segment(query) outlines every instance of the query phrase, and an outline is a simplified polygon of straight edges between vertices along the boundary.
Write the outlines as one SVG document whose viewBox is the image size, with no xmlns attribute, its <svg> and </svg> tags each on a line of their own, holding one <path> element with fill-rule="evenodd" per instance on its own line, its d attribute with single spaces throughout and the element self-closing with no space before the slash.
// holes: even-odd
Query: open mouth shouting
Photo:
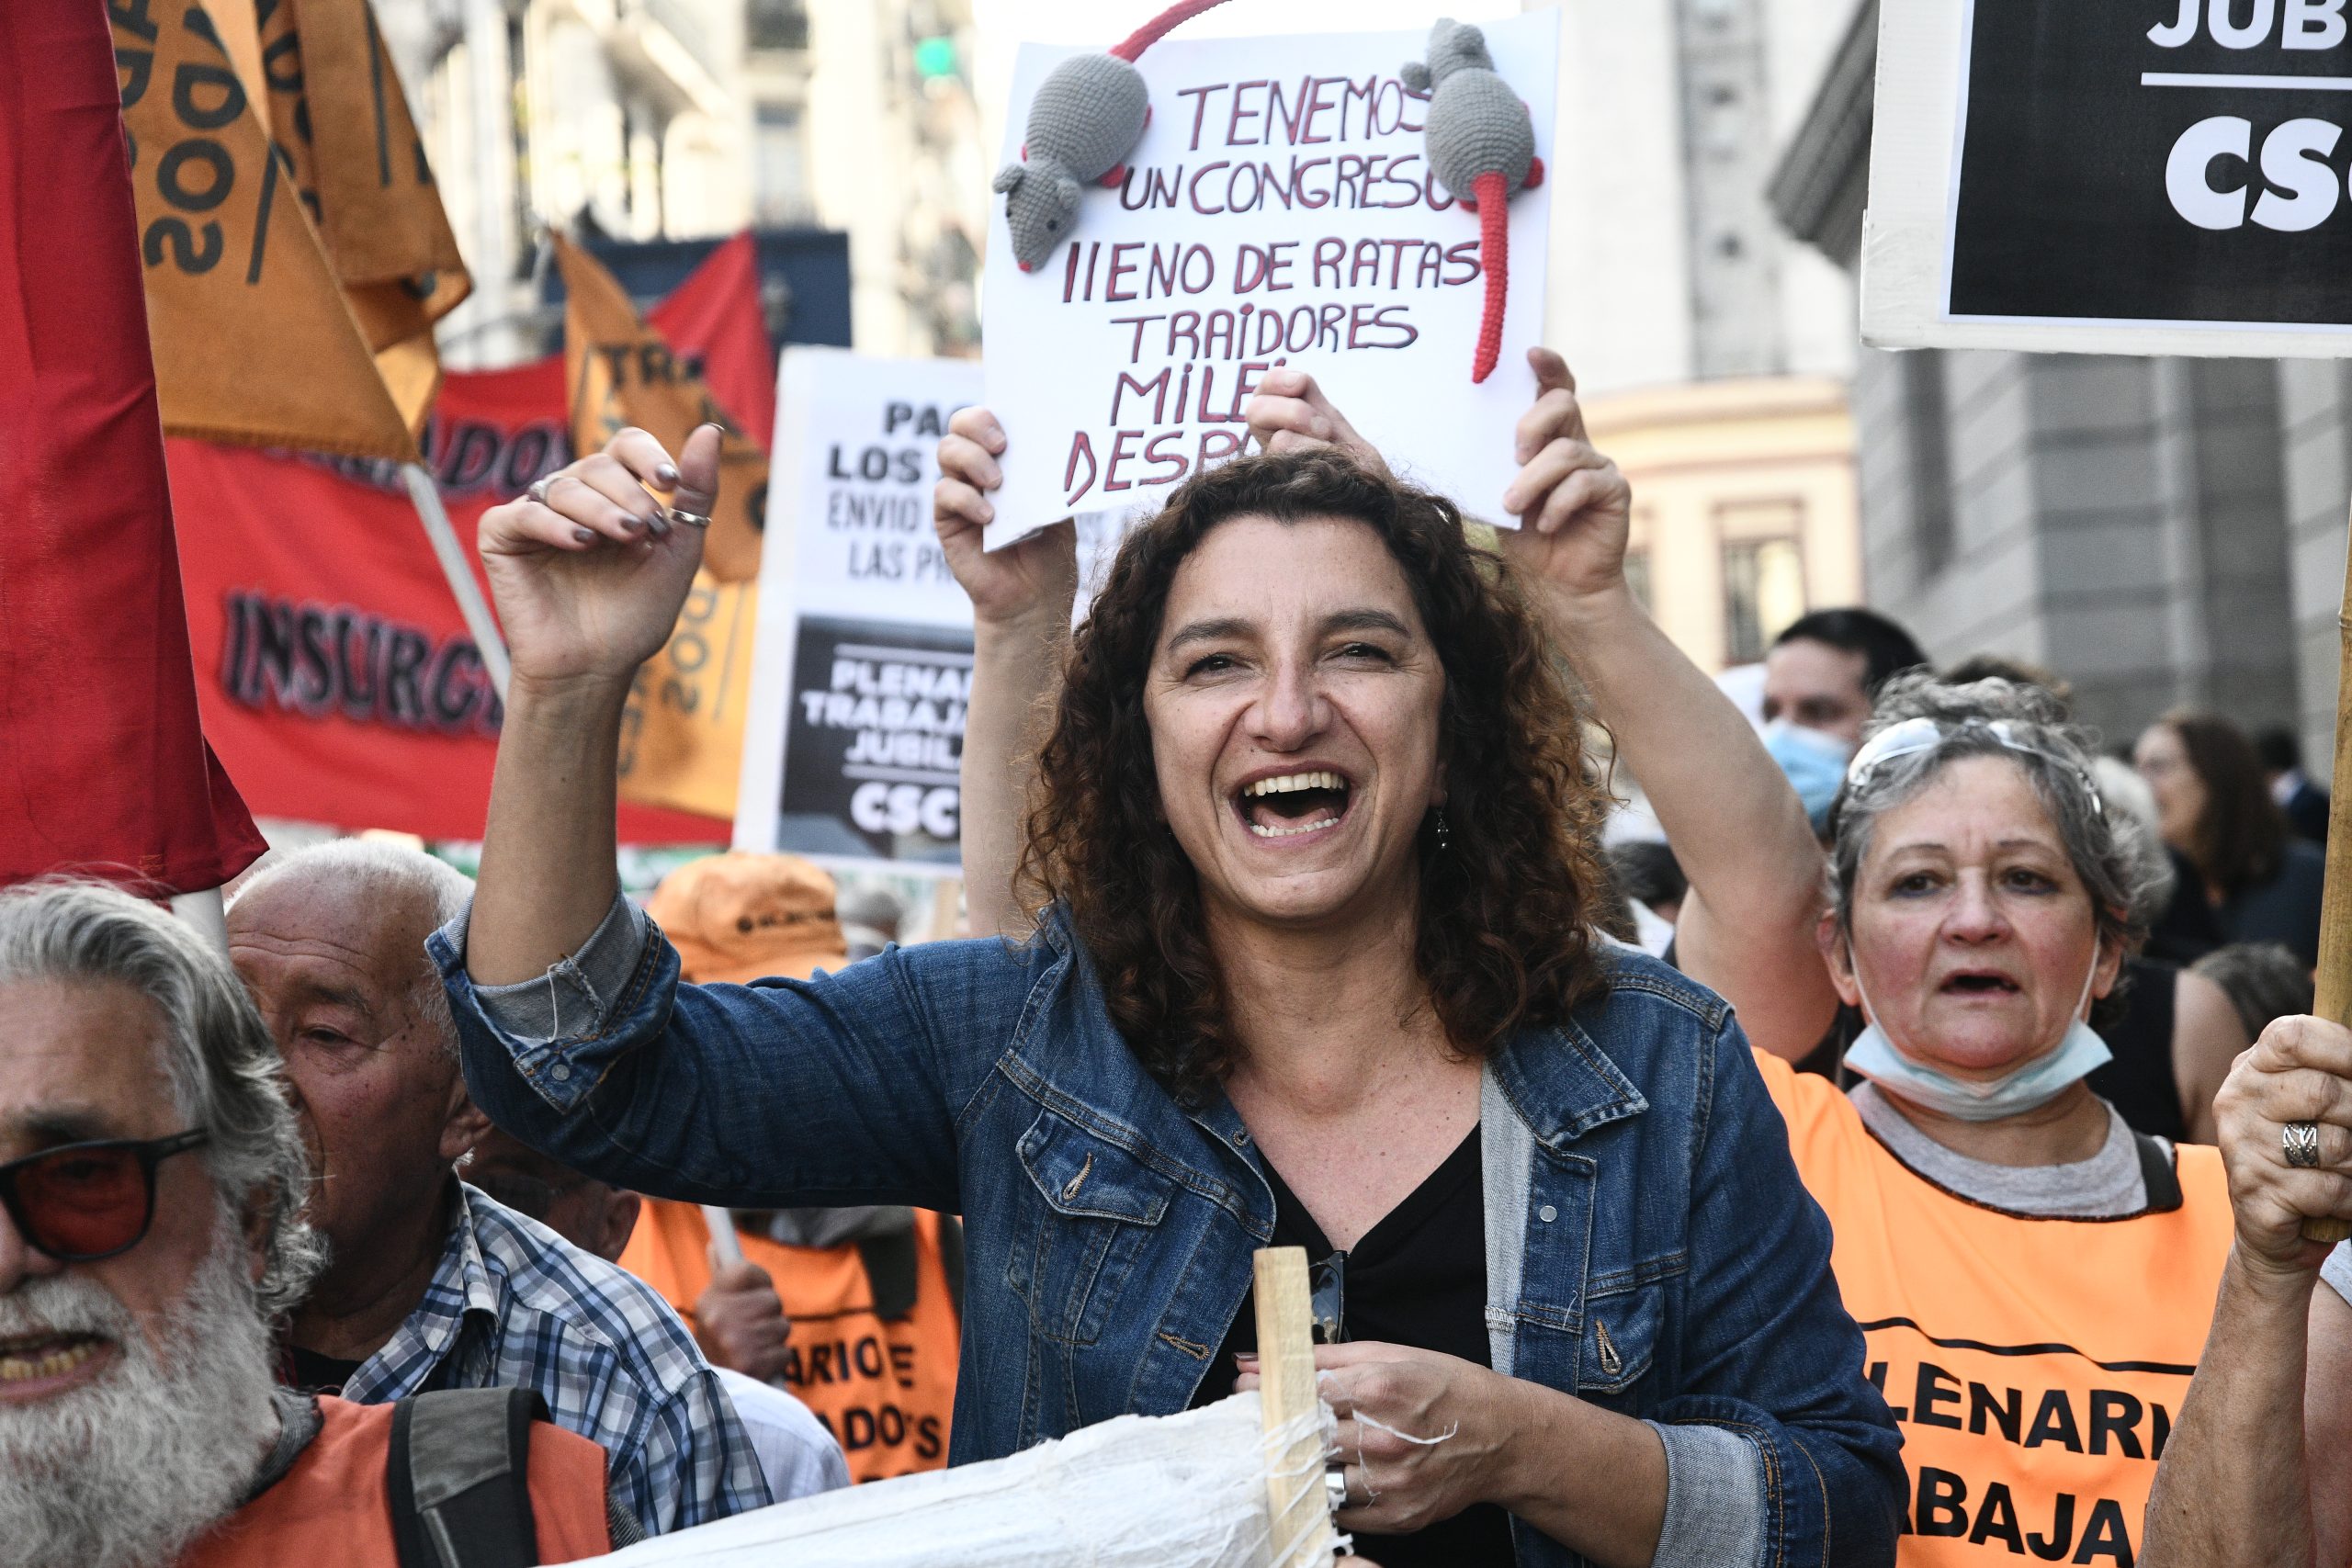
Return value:
<svg viewBox="0 0 2352 1568">
<path fill-rule="evenodd" d="M 111 1340 L 98 1335 L 43 1329 L 34 1333 L 0 1337 L 0 1402 L 45 1396 L 96 1372 L 92 1364 L 114 1348 Z"/>
<path fill-rule="evenodd" d="M 1333 770 L 1314 768 L 1263 775 L 1244 783 L 1233 796 L 1234 808 L 1250 833 L 1262 841 L 1300 839 L 1339 827 L 1349 810 L 1353 787 L 1346 776 Z"/>
<path fill-rule="evenodd" d="M 1994 970 L 1967 970 L 1950 974 L 1941 983 L 1939 989 L 1946 994 L 1973 997 L 2017 995 L 2022 988 L 2009 976 Z"/>
</svg>

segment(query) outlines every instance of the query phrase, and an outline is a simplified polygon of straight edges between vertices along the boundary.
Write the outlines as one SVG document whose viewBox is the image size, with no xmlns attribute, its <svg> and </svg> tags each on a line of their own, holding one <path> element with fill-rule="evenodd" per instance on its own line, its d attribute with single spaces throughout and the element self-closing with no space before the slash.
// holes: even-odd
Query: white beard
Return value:
<svg viewBox="0 0 2352 1568">
<path fill-rule="evenodd" d="M 0 1301 L 0 1337 L 47 1330 L 102 1334 L 117 1344 L 121 1358 L 91 1384 L 27 1407 L 0 1406 L 0 1568 L 168 1568 L 198 1535 L 235 1508 L 277 1431 L 268 1326 L 256 1312 L 239 1227 L 224 1215 L 214 1247 L 168 1316 L 160 1348 L 152 1345 L 126 1307 L 94 1281 L 72 1276 L 27 1279 Z"/>
</svg>

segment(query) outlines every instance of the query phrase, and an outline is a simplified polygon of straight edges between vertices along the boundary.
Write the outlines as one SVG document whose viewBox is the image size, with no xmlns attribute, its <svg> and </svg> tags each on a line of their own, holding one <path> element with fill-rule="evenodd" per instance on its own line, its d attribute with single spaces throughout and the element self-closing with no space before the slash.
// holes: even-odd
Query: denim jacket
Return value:
<svg viewBox="0 0 2352 1568">
<path fill-rule="evenodd" d="M 673 1199 L 751 1208 L 905 1202 L 964 1215 L 968 1243 L 965 1328 L 950 1448 L 954 1462 L 995 1458 L 1120 1414 L 1170 1415 L 1186 1407 L 1250 1285 L 1251 1253 L 1272 1235 L 1274 1203 L 1248 1130 L 1223 1096 L 1188 1111 L 1143 1070 L 1113 1026 L 1092 965 L 1057 914 L 1025 946 L 985 939 L 897 949 L 815 980 L 682 987 L 676 953 L 656 934 L 618 983 L 545 1041 L 509 1032 L 463 971 L 463 919 L 430 939 L 458 1020 L 471 1093 L 495 1122 L 558 1158 L 613 1184 Z M 1611 988 L 1558 1028 L 1524 1032 L 1489 1063 L 1481 1118 L 1512 1115 L 1486 1146 L 1491 1335 L 1497 1369 L 1655 1425 L 1668 1442 L 1670 1496 L 1658 1560 L 1744 1561 L 1770 1568 L 1892 1562 L 1904 1487 L 1896 1427 L 1863 1371 L 1863 1344 L 1831 1277 L 1829 1224 L 1803 1187 L 1744 1037 L 1723 1000 L 1642 954 L 1615 952 Z M 1734 1451 L 1757 1496 L 1729 1499 L 1734 1533 L 1710 1535 L 1708 1496 L 1683 1433 Z M 1581 1558 L 1514 1519 L 1521 1564 L 1573 1564 Z"/>
</svg>

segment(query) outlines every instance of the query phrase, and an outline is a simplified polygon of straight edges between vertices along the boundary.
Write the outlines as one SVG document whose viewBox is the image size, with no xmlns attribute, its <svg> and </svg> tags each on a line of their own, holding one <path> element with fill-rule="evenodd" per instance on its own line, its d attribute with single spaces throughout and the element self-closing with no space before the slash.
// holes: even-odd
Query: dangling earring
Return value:
<svg viewBox="0 0 2352 1568">
<path fill-rule="evenodd" d="M 1441 804 L 1435 807 L 1435 839 L 1438 849 L 1442 852 L 1449 850 L 1451 842 L 1451 829 L 1444 807 Z"/>
</svg>

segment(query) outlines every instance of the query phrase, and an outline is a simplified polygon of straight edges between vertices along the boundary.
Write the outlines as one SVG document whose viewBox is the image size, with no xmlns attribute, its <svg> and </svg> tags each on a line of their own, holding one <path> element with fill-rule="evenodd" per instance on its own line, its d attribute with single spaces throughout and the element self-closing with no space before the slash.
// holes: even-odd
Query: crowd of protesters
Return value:
<svg viewBox="0 0 2352 1568">
<path fill-rule="evenodd" d="M 1167 1415 L 1257 1385 L 1250 1255 L 1272 1244 L 1308 1251 L 1339 1523 L 1381 1564 L 2343 1563 L 2352 1557 L 2352 1251 L 2305 1239 L 2305 1222 L 2352 1217 L 2352 1032 L 2311 1016 L 2328 808 L 2290 737 L 2180 709 L 2103 755 L 2059 673 L 1982 654 L 1938 670 L 1900 626 L 1859 606 L 1804 615 L 1770 649 L 1755 721 L 1663 636 L 1625 581 L 1629 487 L 1589 439 L 1567 367 L 1539 350 L 1502 532 L 1397 478 L 1303 371 L 1269 371 L 1247 412 L 1259 451 L 1190 480 L 1126 536 L 1077 629 L 1069 528 L 981 550 L 1012 429 L 967 408 L 940 447 L 939 539 L 976 612 L 962 817 L 969 939 L 897 945 L 898 905 L 787 856 L 714 856 L 633 903 L 616 877 L 613 768 L 628 684 L 667 636 L 694 572 L 718 456 L 715 429 L 668 453 L 638 430 L 484 519 L 480 538 L 514 667 L 478 883 L 418 851 L 354 840 L 271 859 L 232 892 L 226 956 L 150 903 L 66 877 L 0 893 L 0 1566 L 554 1563 L 808 1494 L 1009 1453 L 1121 1414 Z M 1613 815 L 1635 780 L 1662 840 Z"/>
</svg>

